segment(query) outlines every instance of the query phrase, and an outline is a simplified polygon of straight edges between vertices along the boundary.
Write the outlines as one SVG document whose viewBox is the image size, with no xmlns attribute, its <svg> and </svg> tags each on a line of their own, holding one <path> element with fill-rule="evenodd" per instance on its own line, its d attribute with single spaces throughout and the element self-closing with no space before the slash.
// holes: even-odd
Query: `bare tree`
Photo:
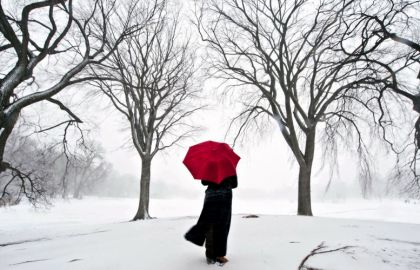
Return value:
<svg viewBox="0 0 420 270">
<path fill-rule="evenodd" d="M 318 128 L 331 135 L 326 137 L 327 143 L 333 143 L 335 151 L 338 138 L 355 138 L 357 152 L 361 158 L 362 174 L 369 177 L 370 173 L 366 161 L 368 147 L 363 137 L 358 121 L 363 121 L 358 115 L 358 109 L 366 109 L 369 113 L 370 108 L 361 105 L 358 101 L 367 97 L 366 92 L 387 82 L 388 70 L 371 68 L 371 63 L 362 59 L 360 55 L 348 54 L 341 49 L 342 39 L 348 29 L 345 20 L 356 1 L 323 0 L 316 3 L 306 0 L 286 1 L 238 0 L 219 1 L 214 0 L 201 5 L 196 13 L 196 24 L 202 38 L 208 44 L 211 64 L 218 77 L 226 82 L 229 89 L 238 90 L 241 100 L 246 106 L 243 112 L 236 119 L 242 120 L 238 135 L 248 128 L 250 124 L 261 116 L 267 115 L 276 121 L 287 144 L 290 148 L 299 166 L 298 189 L 298 205 L 297 214 L 302 215 L 312 215 L 311 198 L 311 178 Z M 408 65 L 401 59 L 403 66 L 397 69 L 391 64 L 397 60 L 383 61 L 396 74 Z M 356 46 L 352 50 L 361 49 Z"/>
<path fill-rule="evenodd" d="M 41 144 L 37 144 L 34 139 L 24 136 L 19 136 L 12 136 L 5 150 L 5 155 L 14 165 L 13 169 L 5 171 L 0 177 L 0 206 L 10 204 L 17 204 L 25 197 L 34 205 L 40 201 L 47 202 L 49 197 L 48 190 L 51 191 L 52 179 L 53 175 L 50 169 L 53 165 L 53 157 L 57 154 Z"/>
<path fill-rule="evenodd" d="M 188 38 L 181 39 L 184 33 L 180 32 L 179 14 L 170 10 L 169 1 L 164 1 L 150 2 L 149 14 L 136 13 L 140 21 L 145 16 L 150 18 L 146 27 L 141 31 L 131 36 L 122 43 L 109 60 L 105 61 L 101 70 L 92 71 L 99 76 L 113 77 L 114 81 L 99 81 L 97 85 L 129 123 L 133 144 L 141 159 L 140 199 L 138 209 L 133 220 L 150 219 L 149 208 L 149 196 L 152 160 L 157 153 L 176 144 L 196 129 L 185 120 L 200 108 L 192 105 L 192 101 L 197 91 L 193 81 L 196 70 L 195 63 L 195 56 L 191 49 Z"/>
<path fill-rule="evenodd" d="M 109 174 L 111 167 L 107 162 L 105 162 L 102 155 L 103 151 L 100 146 L 93 141 L 87 143 L 80 146 L 80 153 L 76 157 L 77 159 L 73 168 L 72 178 L 73 186 L 73 198 L 78 199 L 82 199 L 84 194 L 86 193 L 96 185 L 101 182 Z"/>
<path fill-rule="evenodd" d="M 60 139 L 54 141 L 54 137 L 50 134 L 39 136 L 41 134 L 32 132 L 32 125 L 27 127 L 28 122 L 23 123 L 20 121 L 12 133 L 5 149 L 5 158 L 13 164 L 16 170 L 7 170 L 0 177 L 0 206 L 8 204 L 18 204 L 24 197 L 35 206 L 41 202 L 48 203 L 58 195 L 62 195 L 63 198 L 67 198 L 68 193 L 72 192 L 74 197 L 80 199 L 87 194 L 100 185 L 113 167 L 105 161 L 102 155 L 102 147 L 96 142 L 90 138 L 88 133 L 81 137 L 73 144 L 62 143 Z M 65 183 L 62 182 L 63 172 L 66 177 Z M 74 148 L 65 150 L 63 146 Z"/>
<path fill-rule="evenodd" d="M 50 102 L 69 114 L 70 119 L 45 129 L 49 129 L 64 125 L 70 125 L 83 122 L 61 102 L 53 97 L 65 89 L 91 79 L 89 76 L 83 76 L 82 71 L 88 67 L 100 64 L 109 57 L 121 41 L 128 35 L 137 30 L 129 24 L 131 13 L 121 23 L 120 32 L 113 32 L 111 36 L 108 31 L 110 18 L 118 17 L 115 0 L 100 0 L 84 1 L 75 5 L 73 0 L 57 0 L 22 2 L 2 0 L 0 4 L 0 56 L 2 60 L 0 66 L 0 172 L 11 171 L 15 180 L 17 179 L 23 183 L 31 177 L 28 173 L 20 172 L 11 164 L 4 160 L 4 151 L 10 135 L 19 119 L 22 110 L 39 102 Z M 111 38 L 114 47 L 106 46 Z M 98 28 L 103 30 L 99 33 L 93 30 Z"/>
<path fill-rule="evenodd" d="M 418 13 L 420 10 L 420 1 L 416 0 L 387 0 L 380 3 L 375 1 L 364 8 L 362 5 L 362 10 L 358 10 L 357 15 L 359 15 L 362 22 L 363 32 L 365 35 L 362 36 L 365 42 L 369 39 L 375 39 L 375 43 L 379 44 L 389 40 L 402 44 L 412 49 L 417 53 L 412 56 L 413 60 L 420 64 L 420 46 L 418 32 L 419 30 L 418 25 L 420 22 L 420 17 Z M 405 95 L 413 101 L 415 110 L 420 113 L 420 106 L 419 101 L 415 101 L 409 93 L 401 92 L 400 94 Z M 417 77 L 420 80 L 420 70 Z M 372 12 L 373 6 L 376 12 Z M 398 88 L 393 90 L 398 92 Z"/>
<path fill-rule="evenodd" d="M 419 23 L 420 1 L 413 0 L 407 1 L 395 0 L 366 2 L 360 1 L 354 7 L 354 11 L 346 20 L 348 25 L 347 36 L 355 36 L 360 45 L 360 49 L 347 51 L 348 43 L 343 42 L 343 48 L 348 54 L 362 56 L 363 61 L 370 61 L 372 67 L 379 69 L 387 69 L 388 77 L 388 83 L 383 85 L 371 93 L 371 100 L 375 101 L 379 109 L 377 113 L 376 123 L 381 130 L 382 137 L 389 145 L 391 150 L 397 155 L 396 174 L 392 176 L 393 182 L 400 182 L 404 187 L 404 192 L 420 195 L 420 171 L 417 165 L 420 158 L 418 149 L 420 144 L 420 116 L 417 116 L 417 120 L 414 125 L 414 140 L 407 140 L 398 124 L 401 113 L 396 112 L 390 107 L 395 106 L 395 95 L 400 100 L 406 101 L 401 107 L 401 111 L 408 111 L 411 102 L 413 111 L 420 114 L 420 94 L 418 86 L 418 82 L 414 82 L 412 75 L 419 67 L 420 62 Z M 402 76 L 394 72 L 383 60 L 378 58 L 378 54 L 382 54 L 386 60 L 393 60 L 405 57 L 407 62 L 411 62 L 411 73 L 402 73 Z M 420 78 L 420 72 L 416 78 Z"/>
</svg>

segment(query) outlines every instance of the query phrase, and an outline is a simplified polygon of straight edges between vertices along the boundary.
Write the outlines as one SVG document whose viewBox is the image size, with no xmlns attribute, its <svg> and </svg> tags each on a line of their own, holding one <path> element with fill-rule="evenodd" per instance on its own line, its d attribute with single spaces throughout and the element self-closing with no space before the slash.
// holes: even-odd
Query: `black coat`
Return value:
<svg viewBox="0 0 420 270">
<path fill-rule="evenodd" d="M 237 177 L 238 176 L 232 176 L 225 178 L 220 184 L 216 184 L 212 182 L 204 180 L 201 181 L 201 182 L 204 186 L 208 186 L 208 188 L 215 189 L 233 189 L 237 187 L 238 186 Z"/>
<path fill-rule="evenodd" d="M 227 240 L 230 228 L 232 207 L 232 189 L 237 187 L 237 176 L 225 178 L 219 185 L 217 185 L 207 181 L 202 181 L 202 184 L 208 186 L 205 197 L 202 211 L 196 225 L 191 228 L 185 235 L 185 238 L 189 241 L 197 245 L 201 246 L 206 242 L 206 257 L 213 259 L 217 257 L 221 257 L 226 255 L 227 247 Z"/>
</svg>

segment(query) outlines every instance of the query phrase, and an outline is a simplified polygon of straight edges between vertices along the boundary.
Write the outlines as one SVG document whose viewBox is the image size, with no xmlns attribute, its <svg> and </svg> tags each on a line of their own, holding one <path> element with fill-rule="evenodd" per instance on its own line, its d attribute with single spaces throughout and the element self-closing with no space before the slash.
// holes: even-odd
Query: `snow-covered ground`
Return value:
<svg viewBox="0 0 420 270">
<path fill-rule="evenodd" d="M 110 199 L 89 198 L 79 201 L 59 201 L 49 209 L 32 209 L 28 204 L 0 209 L 0 269 L 127 269 L 156 270 L 213 269 L 219 266 L 205 264 L 204 249 L 191 244 L 183 239 L 183 234 L 194 224 L 203 204 L 200 200 L 151 200 L 151 214 L 158 219 L 135 222 L 127 222 L 136 211 L 137 201 L 133 199 Z M 420 204 L 417 200 L 409 202 L 385 200 L 318 203 L 313 203 L 314 217 L 299 217 L 294 215 L 296 206 L 293 202 L 253 200 L 238 202 L 234 200 L 232 223 L 228 251 L 230 262 L 222 268 L 240 270 L 272 269 L 281 270 L 296 270 L 304 259 L 314 250 L 314 255 L 307 258 L 305 266 L 317 269 L 357 269 L 404 270 L 420 269 Z M 247 214 L 258 214 L 260 218 L 242 218 Z"/>
</svg>

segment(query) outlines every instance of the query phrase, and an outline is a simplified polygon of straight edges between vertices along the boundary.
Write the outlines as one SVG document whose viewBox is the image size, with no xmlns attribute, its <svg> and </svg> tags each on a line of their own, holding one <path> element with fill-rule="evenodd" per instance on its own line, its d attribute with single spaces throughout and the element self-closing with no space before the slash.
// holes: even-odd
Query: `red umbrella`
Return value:
<svg viewBox="0 0 420 270">
<path fill-rule="evenodd" d="M 183 161 L 184 164 L 195 179 L 206 180 L 214 183 L 219 184 L 227 177 L 236 175 L 236 167 L 240 159 L 240 158 L 232 149 L 229 144 L 211 141 L 206 141 L 190 147 Z"/>
</svg>

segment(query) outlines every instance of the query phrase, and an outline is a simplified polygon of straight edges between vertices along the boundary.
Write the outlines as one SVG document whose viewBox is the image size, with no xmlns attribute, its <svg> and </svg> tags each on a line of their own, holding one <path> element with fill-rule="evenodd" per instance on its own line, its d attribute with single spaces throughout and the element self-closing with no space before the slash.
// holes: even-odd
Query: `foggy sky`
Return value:
<svg viewBox="0 0 420 270">
<path fill-rule="evenodd" d="M 235 193 L 235 197 L 246 200 L 251 199 L 271 199 L 280 198 L 292 201 L 297 201 L 297 165 L 276 124 L 272 123 L 262 134 L 248 134 L 244 139 L 242 144 L 235 147 L 235 150 L 241 157 L 237 170 L 239 181 L 239 185 Z M 207 94 L 207 100 L 210 105 L 209 109 L 201 112 L 194 118 L 197 125 L 205 123 L 204 130 L 197 136 L 182 142 L 182 147 L 175 146 L 166 151 L 158 153 L 152 164 L 151 197 L 166 197 L 195 198 L 203 196 L 204 188 L 199 181 L 194 180 L 183 164 L 182 161 L 190 145 L 207 140 L 222 141 L 232 143 L 231 139 L 224 140 L 227 129 L 235 110 L 230 104 L 223 103 L 217 98 L 211 98 L 214 85 L 207 85 L 204 90 Z M 139 182 L 141 166 L 140 159 L 133 146 L 131 148 L 130 133 L 128 129 L 123 130 L 124 122 L 118 113 L 109 107 L 104 115 L 92 119 L 99 127 L 96 138 L 100 141 L 106 150 L 106 157 L 116 170 L 122 173 L 134 175 Z M 312 195 L 314 200 L 328 199 L 339 200 L 349 198 L 361 198 L 361 192 L 359 186 L 356 159 L 344 151 L 340 151 L 339 166 L 340 174 L 334 177 L 328 193 L 324 193 L 329 180 L 329 166 L 319 171 L 323 162 L 320 158 L 321 152 L 321 145 L 317 144 L 316 155 L 312 177 Z M 377 193 L 382 193 L 385 183 L 379 182 L 375 184 Z M 323 131 L 318 129 L 319 135 Z"/>
</svg>

